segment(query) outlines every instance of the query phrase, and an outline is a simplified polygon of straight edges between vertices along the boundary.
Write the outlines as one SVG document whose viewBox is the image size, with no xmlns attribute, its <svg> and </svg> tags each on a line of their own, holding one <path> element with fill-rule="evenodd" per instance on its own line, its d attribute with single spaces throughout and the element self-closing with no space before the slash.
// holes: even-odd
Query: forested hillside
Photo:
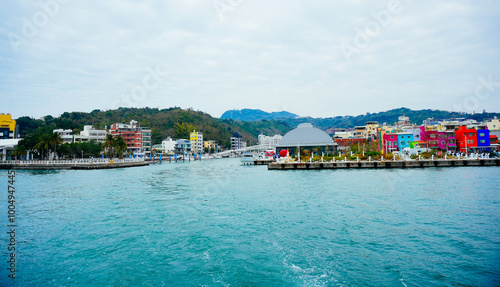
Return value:
<svg viewBox="0 0 500 287">
<path fill-rule="evenodd" d="M 312 123 L 314 126 L 324 130 L 331 127 L 338 128 L 348 128 L 365 125 L 366 121 L 377 121 L 382 124 L 384 123 L 393 124 L 398 121 L 398 117 L 404 115 L 409 117 L 412 123 L 420 124 L 427 118 L 441 119 L 460 118 L 465 118 L 474 119 L 478 121 L 482 121 L 486 119 L 490 119 L 495 116 L 500 117 L 500 113 L 484 113 L 470 114 L 437 110 L 432 110 L 428 109 L 424 110 L 413 110 L 406 108 L 400 108 L 377 113 L 366 113 L 365 115 L 351 116 L 340 116 L 328 118 L 314 118 L 306 117 L 290 119 L 282 119 L 294 128 L 299 124 L 306 122 Z"/>
<path fill-rule="evenodd" d="M 81 112 L 65 112 L 59 117 L 46 116 L 42 119 L 35 119 L 28 117 L 21 117 L 17 119 L 20 130 L 21 136 L 25 137 L 35 133 L 46 133 L 58 128 L 71 129 L 76 133 L 82 130 L 84 125 L 93 125 L 99 129 L 109 128 L 112 123 L 128 123 L 132 120 L 138 121 L 141 126 L 152 128 L 153 143 L 157 144 L 167 137 L 180 138 L 189 138 L 189 132 L 194 130 L 204 132 L 204 140 L 215 140 L 225 147 L 229 147 L 229 139 L 234 132 L 240 133 L 249 144 L 256 144 L 258 135 L 262 133 L 268 135 L 283 134 L 292 129 L 289 125 L 281 121 L 272 121 L 244 122 L 218 119 L 200 111 L 186 110 L 175 107 L 167 109 L 147 108 L 122 108 L 107 111 L 95 110 L 89 113 Z"/>
<path fill-rule="evenodd" d="M 263 111 L 259 109 L 243 109 L 241 110 L 229 110 L 223 113 L 220 119 L 231 119 L 241 121 L 247 121 L 270 120 L 277 120 L 289 118 L 296 118 L 300 116 L 286 111 L 276 112 L 271 112 L 271 113 Z"/>
</svg>

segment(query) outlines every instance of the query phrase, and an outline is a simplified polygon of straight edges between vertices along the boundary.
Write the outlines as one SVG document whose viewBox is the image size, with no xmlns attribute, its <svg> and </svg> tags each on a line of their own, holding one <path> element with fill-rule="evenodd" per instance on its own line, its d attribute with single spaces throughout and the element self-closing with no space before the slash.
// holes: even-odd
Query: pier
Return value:
<svg viewBox="0 0 500 287">
<path fill-rule="evenodd" d="M 29 170 L 43 170 L 68 169 L 80 170 L 103 169 L 121 168 L 132 167 L 146 166 L 151 163 L 138 160 L 118 159 L 114 160 L 102 159 L 81 159 L 79 160 L 34 160 L 22 161 L 18 160 L 8 161 L 0 161 L 0 169 Z"/>
<path fill-rule="evenodd" d="M 283 163 L 275 162 L 268 164 L 268 170 L 297 170 L 320 169 L 350 169 L 383 168 L 413 168 L 436 167 L 453 167 L 476 166 L 500 166 L 500 161 L 499 157 L 494 159 L 454 159 L 416 160 L 406 161 L 402 160 L 390 161 L 391 160 L 379 161 L 348 161 L 326 162 L 285 162 Z"/>
<path fill-rule="evenodd" d="M 254 165 L 268 165 L 274 162 L 274 160 L 272 159 L 254 159 Z"/>
</svg>

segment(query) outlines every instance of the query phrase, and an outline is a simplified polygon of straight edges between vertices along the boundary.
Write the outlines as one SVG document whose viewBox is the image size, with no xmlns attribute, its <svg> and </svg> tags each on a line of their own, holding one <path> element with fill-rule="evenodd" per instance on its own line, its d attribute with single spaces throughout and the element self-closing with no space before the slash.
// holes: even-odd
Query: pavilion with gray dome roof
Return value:
<svg viewBox="0 0 500 287">
<path fill-rule="evenodd" d="M 288 149 L 291 154 L 295 154 L 298 149 L 303 150 L 311 150 L 319 151 L 325 154 L 335 154 L 336 152 L 337 144 L 333 140 L 326 132 L 314 127 L 311 123 L 303 123 L 299 124 L 297 128 L 285 134 L 276 148 L 278 153 L 284 149 Z"/>
</svg>

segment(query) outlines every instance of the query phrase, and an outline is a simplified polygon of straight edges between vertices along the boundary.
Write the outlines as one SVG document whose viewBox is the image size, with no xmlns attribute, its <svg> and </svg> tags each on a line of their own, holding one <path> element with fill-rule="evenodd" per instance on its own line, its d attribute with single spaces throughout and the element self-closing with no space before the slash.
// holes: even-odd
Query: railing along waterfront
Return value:
<svg viewBox="0 0 500 287">
<path fill-rule="evenodd" d="M 128 159 L 84 159 L 62 160 L 3 160 L 5 161 L 0 160 L 0 164 L 24 165 L 78 165 L 99 164 L 105 164 L 122 163 L 141 162 L 145 161 L 139 158 L 133 159 L 126 158 Z"/>
</svg>

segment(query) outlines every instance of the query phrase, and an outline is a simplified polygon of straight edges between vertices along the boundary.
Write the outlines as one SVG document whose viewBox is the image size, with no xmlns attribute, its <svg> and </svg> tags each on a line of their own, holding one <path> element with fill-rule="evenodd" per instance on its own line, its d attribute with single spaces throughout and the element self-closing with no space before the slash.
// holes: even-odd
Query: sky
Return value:
<svg viewBox="0 0 500 287">
<path fill-rule="evenodd" d="M 386 1 L 348 0 L 285 0 L 267 1 L 257 0 L 111 1 L 43 0 L 0 1 L 0 113 L 11 113 L 13 117 L 28 116 L 39 118 L 46 115 L 58 116 L 64 112 L 114 109 L 118 107 L 190 108 L 208 113 L 216 118 L 229 109 L 258 108 L 269 112 L 285 110 L 302 116 L 329 117 L 379 112 L 401 107 L 470 112 L 500 112 L 500 1 L 434 1 L 390 0 Z"/>
</svg>

